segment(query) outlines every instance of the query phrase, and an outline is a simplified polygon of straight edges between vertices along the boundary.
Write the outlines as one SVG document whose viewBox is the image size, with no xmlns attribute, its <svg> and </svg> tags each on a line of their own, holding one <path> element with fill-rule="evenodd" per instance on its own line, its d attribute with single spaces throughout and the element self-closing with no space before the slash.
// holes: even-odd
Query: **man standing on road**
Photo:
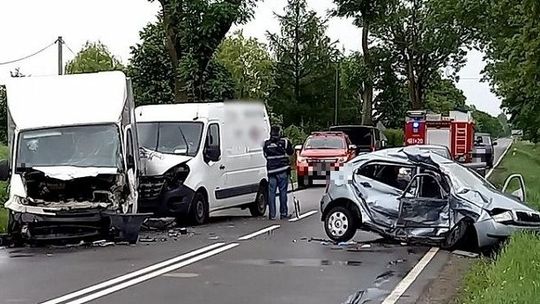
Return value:
<svg viewBox="0 0 540 304">
<path fill-rule="evenodd" d="M 280 198 L 280 219 L 289 218 L 287 201 L 288 176 L 291 172 L 289 156 L 293 154 L 294 150 L 289 140 L 281 136 L 281 130 L 279 126 L 271 126 L 270 139 L 265 141 L 263 149 L 267 162 L 267 166 L 269 185 L 268 187 L 269 191 L 268 199 L 269 211 L 269 216 L 270 220 L 276 219 L 276 203 L 275 201 L 277 188 L 279 188 Z"/>
</svg>

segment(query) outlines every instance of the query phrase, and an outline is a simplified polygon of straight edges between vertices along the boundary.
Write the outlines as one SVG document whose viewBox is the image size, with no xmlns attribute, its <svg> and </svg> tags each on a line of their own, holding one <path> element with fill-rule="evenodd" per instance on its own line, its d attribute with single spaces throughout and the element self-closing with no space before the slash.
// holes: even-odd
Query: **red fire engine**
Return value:
<svg viewBox="0 0 540 304">
<path fill-rule="evenodd" d="M 448 147 L 455 160 L 466 163 L 472 162 L 472 153 L 474 145 L 474 121 L 470 112 L 450 111 L 448 116 L 443 116 L 440 114 L 430 114 L 425 111 L 409 111 L 405 127 L 405 145 L 440 145 Z"/>
</svg>

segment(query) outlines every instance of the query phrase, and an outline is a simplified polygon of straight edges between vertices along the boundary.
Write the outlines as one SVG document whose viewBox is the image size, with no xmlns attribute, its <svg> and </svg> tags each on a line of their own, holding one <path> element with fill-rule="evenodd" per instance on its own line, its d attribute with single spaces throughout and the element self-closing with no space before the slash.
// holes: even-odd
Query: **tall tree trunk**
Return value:
<svg viewBox="0 0 540 304">
<path fill-rule="evenodd" d="M 300 5 L 297 1 L 295 11 L 296 15 L 295 26 L 295 44 L 294 48 L 295 56 L 294 62 L 295 66 L 294 75 L 295 79 L 294 88 L 295 103 L 298 104 L 300 99 L 300 62 L 300 52 L 299 48 L 300 40 L 299 42 L 300 36 L 299 30 L 300 24 Z"/>
<path fill-rule="evenodd" d="M 408 85 L 409 97 L 411 102 L 412 110 L 422 110 L 421 93 L 419 89 L 419 83 L 416 78 L 412 56 L 409 53 L 407 56 L 407 73 Z"/>
<path fill-rule="evenodd" d="M 363 101 L 362 106 L 362 125 L 373 125 L 372 113 L 373 85 L 371 77 L 365 81 L 365 86 L 364 91 L 362 97 Z M 369 34 L 370 26 L 369 22 L 364 20 L 364 26 L 362 30 L 362 47 L 364 59 L 366 65 L 370 71 L 372 71 L 372 67 L 370 55 L 369 44 Z"/>
<path fill-rule="evenodd" d="M 170 14 L 168 11 L 168 2 L 164 0 L 160 0 L 162 5 L 163 13 L 163 23 L 164 29 L 166 33 L 166 47 L 170 57 L 173 70 L 174 80 L 174 99 L 175 103 L 185 102 L 188 96 L 185 91 L 185 83 L 180 79 L 178 74 L 179 60 L 178 51 L 179 51 L 173 38 L 177 36 L 177 34 L 174 29 L 174 27 L 170 19 Z"/>
</svg>

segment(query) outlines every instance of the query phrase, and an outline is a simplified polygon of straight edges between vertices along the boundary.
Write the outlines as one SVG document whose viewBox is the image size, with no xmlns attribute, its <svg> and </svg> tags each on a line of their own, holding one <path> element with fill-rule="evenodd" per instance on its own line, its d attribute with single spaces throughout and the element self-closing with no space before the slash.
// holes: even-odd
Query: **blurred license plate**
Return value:
<svg viewBox="0 0 540 304">
<path fill-rule="evenodd" d="M 486 153 L 486 149 L 478 149 L 477 148 L 476 153 L 481 154 L 485 154 Z"/>
</svg>

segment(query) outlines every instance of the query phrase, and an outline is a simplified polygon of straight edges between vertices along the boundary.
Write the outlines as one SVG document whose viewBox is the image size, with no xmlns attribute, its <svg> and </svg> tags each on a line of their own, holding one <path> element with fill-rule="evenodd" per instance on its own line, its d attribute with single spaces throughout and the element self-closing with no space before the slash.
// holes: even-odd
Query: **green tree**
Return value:
<svg viewBox="0 0 540 304">
<path fill-rule="evenodd" d="M 65 70 L 66 74 L 90 73 L 104 71 L 123 70 L 124 68 L 119 59 L 113 55 L 107 47 L 107 46 L 100 42 L 90 42 L 88 41 L 76 55 L 75 58 L 66 63 Z"/>
<path fill-rule="evenodd" d="M 318 17 L 315 12 L 307 9 L 306 0 L 288 0 L 284 15 L 276 15 L 280 23 L 281 29 L 279 33 L 268 33 L 269 45 L 275 56 L 275 87 L 269 99 L 271 105 L 275 111 L 283 114 L 283 121 L 285 125 L 293 124 L 305 127 L 309 130 L 328 126 L 334 117 L 332 112 L 335 88 L 333 84 L 335 83 L 336 63 L 338 52 L 334 44 L 326 34 L 326 21 Z"/>
<path fill-rule="evenodd" d="M 216 54 L 216 58 L 231 74 L 235 83 L 235 94 L 237 98 L 244 99 L 266 99 L 274 85 L 273 72 L 273 68 L 274 64 L 265 44 L 260 42 L 255 38 L 244 38 L 242 31 L 236 31 L 234 35 L 225 39 L 220 46 Z"/>
<path fill-rule="evenodd" d="M 377 93 L 373 100 L 373 106 L 371 110 L 374 123 L 380 122 L 387 127 L 394 128 L 402 128 L 406 112 L 410 108 L 404 81 L 399 78 L 394 69 L 395 64 L 395 59 L 389 51 L 376 47 L 371 48 L 372 63 L 375 65 L 373 71 L 369 71 L 365 63 L 364 58 L 361 53 L 357 52 L 345 57 L 341 62 L 342 104 L 340 108 L 346 123 L 360 123 L 362 115 L 361 110 L 362 98 L 366 86 L 364 80 L 368 77 L 373 77 L 373 87 Z"/>
<path fill-rule="evenodd" d="M 492 116 L 487 113 L 474 109 L 472 114 L 476 124 L 476 131 L 482 133 L 488 133 L 492 135 L 490 136 L 496 137 L 500 137 L 504 135 L 504 131 L 502 126 L 497 118 Z"/>
<path fill-rule="evenodd" d="M 0 85 L 0 143 L 4 145 L 8 144 L 7 143 L 7 99 L 5 87 Z"/>
<path fill-rule="evenodd" d="M 393 3 L 387 16 L 374 27 L 374 33 L 380 43 L 380 47 L 393 51 L 397 59 L 396 69 L 407 81 L 408 88 L 412 109 L 421 109 L 425 107 L 426 93 L 432 82 L 437 81 L 440 69 L 450 66 L 454 68 L 453 77 L 465 63 L 466 47 L 473 40 L 472 29 L 456 21 L 454 16 L 444 11 L 449 0 L 401 0 Z"/>
<path fill-rule="evenodd" d="M 186 84 L 191 88 L 192 96 L 197 96 L 205 100 L 220 100 L 234 98 L 234 83 L 231 74 L 224 66 L 213 58 L 209 62 L 200 78 L 201 84 L 195 84 L 190 76 L 197 72 L 193 67 L 186 64 L 179 67 L 178 76 L 171 62 L 166 46 L 166 36 L 160 17 L 157 22 L 146 26 L 140 33 L 141 42 L 131 48 L 132 57 L 128 66 L 128 74 L 132 79 L 136 104 L 171 103 L 175 102 L 174 90 L 176 76 L 186 80 Z M 195 94 L 195 86 L 199 86 Z"/>
<path fill-rule="evenodd" d="M 425 100 L 425 108 L 436 113 L 448 114 L 449 111 L 456 110 L 462 110 L 466 109 L 466 98 L 462 90 L 458 89 L 455 85 L 454 81 L 450 79 L 444 79 L 439 75 L 435 76 L 426 93 Z"/>
<path fill-rule="evenodd" d="M 373 123 L 372 118 L 374 78 L 376 64 L 372 58 L 370 43 L 370 37 L 373 26 L 378 26 L 376 25 L 386 18 L 388 7 L 397 0 L 358 0 L 354 1 L 348 0 L 333 0 L 337 7 L 333 14 L 336 16 L 353 18 L 353 23 L 358 27 L 362 28 L 362 58 L 364 69 L 364 74 L 362 80 L 363 84 L 361 94 L 357 97 L 362 99 L 362 124 L 370 125 Z"/>
<path fill-rule="evenodd" d="M 162 19 L 165 38 L 165 48 L 168 53 L 173 75 L 173 94 L 175 102 L 183 102 L 187 100 L 201 100 L 209 98 L 205 95 L 205 83 L 211 75 L 208 70 L 216 50 L 233 24 L 246 22 L 253 16 L 253 7 L 258 0 L 192 0 L 188 1 L 180 0 L 159 0 L 162 7 Z"/>
<path fill-rule="evenodd" d="M 474 29 L 478 32 L 477 38 L 481 49 L 485 52 L 488 64 L 485 69 L 486 79 L 490 81 L 494 92 L 502 99 L 502 107 L 506 108 L 511 117 L 510 121 L 516 129 L 523 129 L 525 138 L 536 142 L 540 141 L 540 87 L 539 83 L 540 75 L 540 46 L 540 22 L 540 3 L 535 0 L 514 1 L 508 0 L 474 1 L 458 0 L 452 5 L 448 3 L 449 12 L 458 15 L 462 24 Z M 465 9 L 472 15 L 462 13 Z"/>
</svg>

